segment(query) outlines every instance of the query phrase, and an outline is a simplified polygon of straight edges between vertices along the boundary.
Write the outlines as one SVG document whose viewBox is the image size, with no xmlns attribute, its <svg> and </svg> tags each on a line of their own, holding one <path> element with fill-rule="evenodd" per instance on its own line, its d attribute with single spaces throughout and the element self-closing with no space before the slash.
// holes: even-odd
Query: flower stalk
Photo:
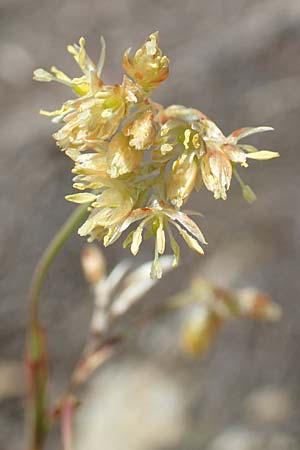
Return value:
<svg viewBox="0 0 300 450">
<path fill-rule="evenodd" d="M 87 206 L 83 205 L 76 208 L 63 225 L 58 231 L 48 245 L 36 267 L 32 280 L 30 294 L 29 319 L 26 348 L 26 363 L 28 378 L 29 389 L 28 408 L 27 412 L 29 437 L 28 435 L 29 450 L 38 450 L 42 449 L 50 427 L 50 423 L 48 411 L 48 390 L 49 372 L 48 363 L 47 340 L 39 319 L 39 303 L 40 295 L 43 283 L 49 268 L 55 257 L 70 236 L 87 215 Z"/>
<path fill-rule="evenodd" d="M 62 226 L 57 232 L 44 251 L 42 256 L 39 261 L 34 272 L 31 285 L 30 296 L 30 321 L 32 325 L 38 323 L 38 306 L 42 285 L 49 268 L 57 254 L 63 246 L 67 239 L 71 236 L 87 215 L 87 211 L 88 205 L 79 206 L 74 210 Z"/>
</svg>

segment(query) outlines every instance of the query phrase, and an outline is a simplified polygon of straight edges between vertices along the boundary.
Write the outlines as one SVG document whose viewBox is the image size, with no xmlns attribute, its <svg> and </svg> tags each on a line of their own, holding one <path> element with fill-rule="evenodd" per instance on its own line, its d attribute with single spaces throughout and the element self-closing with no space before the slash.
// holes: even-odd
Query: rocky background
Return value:
<svg viewBox="0 0 300 450">
<path fill-rule="evenodd" d="M 83 404 L 78 415 L 76 427 L 78 450 L 293 450 L 300 449 L 300 387 L 299 340 L 300 318 L 299 298 L 300 286 L 299 132 L 300 94 L 300 0 L 184 0 L 0 0 L 0 47 L 1 149 L 0 153 L 1 225 L 0 243 L 1 261 L 0 348 L 0 450 L 24 449 L 23 433 L 24 375 L 21 367 L 27 311 L 27 289 L 34 266 L 45 245 L 73 208 L 63 197 L 71 191 L 70 162 L 57 150 L 51 136 L 55 127 L 37 113 L 40 108 L 53 109 L 70 94 L 63 86 L 34 83 L 31 79 L 33 68 L 55 65 L 70 73 L 78 73 L 72 58 L 66 54 L 66 45 L 75 41 L 83 34 L 87 39 L 89 52 L 96 58 L 99 51 L 99 36 L 103 33 L 108 46 L 104 80 L 117 83 L 122 73 L 120 61 L 123 50 L 132 44 L 136 49 L 150 32 L 159 30 L 162 47 L 171 60 L 170 79 L 156 92 L 156 100 L 164 104 L 183 104 L 201 109 L 227 132 L 242 126 L 271 125 L 277 130 L 252 139 L 255 144 L 281 152 L 280 160 L 252 164 L 244 176 L 258 195 L 258 201 L 250 206 L 243 201 L 239 187 L 234 185 L 227 202 L 214 201 L 211 195 L 203 191 L 193 197 L 191 207 L 201 210 L 205 216 L 200 222 L 209 244 L 202 258 L 187 250 L 177 272 L 169 275 L 147 297 L 145 304 L 160 300 L 187 286 L 192 275 L 200 274 L 226 287 L 254 286 L 270 293 L 284 310 L 280 324 L 268 325 L 246 321 L 235 322 L 225 328 L 208 354 L 204 358 L 191 360 L 178 350 L 178 324 L 175 317 L 164 319 L 146 327 L 118 358 L 111 360 L 82 394 Z M 83 345 L 91 311 L 91 298 L 81 273 L 79 255 L 84 241 L 75 235 L 69 241 L 50 272 L 43 293 L 42 317 L 49 333 L 53 377 L 53 394 L 60 391 Z M 116 245 L 106 251 L 110 268 L 128 254 Z M 151 244 L 147 243 L 138 261 L 149 259 L 152 253 Z M 60 448 L 55 436 L 49 443 L 49 450 Z"/>
</svg>

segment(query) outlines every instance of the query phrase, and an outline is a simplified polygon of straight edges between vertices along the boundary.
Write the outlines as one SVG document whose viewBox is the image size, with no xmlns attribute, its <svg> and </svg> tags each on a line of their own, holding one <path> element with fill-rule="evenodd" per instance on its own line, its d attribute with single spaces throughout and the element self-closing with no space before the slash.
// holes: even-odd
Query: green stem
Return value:
<svg viewBox="0 0 300 450">
<path fill-rule="evenodd" d="M 28 430 L 29 434 L 28 438 L 28 450 L 42 450 L 51 425 L 49 415 L 48 394 L 49 372 L 47 345 L 46 336 L 39 321 L 39 301 L 42 285 L 49 268 L 55 257 L 66 241 L 72 234 L 87 215 L 88 204 L 76 208 L 52 239 L 46 248 L 36 267 L 32 280 L 30 295 L 30 304 L 29 319 L 26 350 L 26 363 L 28 374 L 29 389 L 28 402 Z"/>
<path fill-rule="evenodd" d="M 30 293 L 30 319 L 31 323 L 38 323 L 38 306 L 42 285 L 48 270 L 55 257 L 62 247 L 67 239 L 70 237 L 87 215 L 87 205 L 77 207 L 58 231 L 48 245 L 45 250 L 37 265 L 33 275 Z"/>
<path fill-rule="evenodd" d="M 240 185 L 242 189 L 244 188 L 245 184 L 239 174 L 235 168 L 233 172 L 235 177 Z"/>
</svg>

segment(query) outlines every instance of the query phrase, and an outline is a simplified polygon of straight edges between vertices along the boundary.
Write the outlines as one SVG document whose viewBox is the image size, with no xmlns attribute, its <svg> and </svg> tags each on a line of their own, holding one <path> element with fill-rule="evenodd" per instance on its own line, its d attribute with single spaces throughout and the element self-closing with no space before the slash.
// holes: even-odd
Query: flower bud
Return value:
<svg viewBox="0 0 300 450">
<path fill-rule="evenodd" d="M 272 321 L 276 321 L 280 319 L 281 315 L 281 310 L 280 306 L 272 302 L 269 296 L 251 288 L 246 288 L 236 292 L 235 303 L 236 301 L 236 314 L 243 317 L 251 317 L 257 319 Z"/>
<path fill-rule="evenodd" d="M 97 246 L 93 245 L 87 245 L 83 250 L 81 257 L 81 262 L 84 275 L 88 283 L 95 284 L 105 277 L 106 269 L 106 264 L 105 259 L 103 254 Z"/>
<path fill-rule="evenodd" d="M 213 312 L 204 308 L 199 309 L 188 320 L 184 325 L 181 338 L 181 345 L 184 351 L 191 356 L 195 356 L 200 354 L 207 350 L 215 337 L 223 321 Z"/>
<path fill-rule="evenodd" d="M 167 57 L 162 55 L 162 51 L 158 46 L 159 43 L 158 32 L 157 32 L 150 35 L 145 43 L 135 54 L 133 58 L 130 54 L 131 48 L 125 51 L 123 58 L 123 66 L 129 76 L 133 78 L 139 85 L 143 87 L 145 91 L 149 91 L 155 88 L 168 77 L 169 67 L 169 61 Z"/>
</svg>

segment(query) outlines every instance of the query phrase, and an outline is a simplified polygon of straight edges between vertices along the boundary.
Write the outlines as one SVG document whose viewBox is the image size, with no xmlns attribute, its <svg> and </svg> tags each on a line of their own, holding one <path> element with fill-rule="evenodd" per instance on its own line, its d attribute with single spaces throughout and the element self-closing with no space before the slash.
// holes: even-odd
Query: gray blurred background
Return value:
<svg viewBox="0 0 300 450">
<path fill-rule="evenodd" d="M 56 148 L 51 136 L 56 127 L 38 114 L 39 108 L 53 109 L 71 95 L 63 86 L 32 82 L 32 69 L 54 65 L 77 77 L 79 73 L 70 55 L 66 54 L 66 45 L 75 42 L 82 35 L 86 37 L 88 52 L 96 59 L 99 53 L 99 36 L 103 34 L 107 43 L 107 58 L 103 76 L 106 82 L 119 82 L 122 72 L 121 55 L 128 46 L 138 47 L 150 32 L 160 30 L 161 47 L 170 59 L 170 78 L 157 91 L 155 99 L 164 104 L 183 104 L 200 109 L 219 124 L 226 133 L 243 126 L 271 125 L 276 132 L 261 135 L 251 141 L 259 146 L 281 152 L 281 158 L 270 162 L 253 162 L 244 177 L 258 195 L 258 201 L 251 206 L 243 201 L 239 187 L 234 183 L 228 201 L 214 201 L 211 195 L 203 191 L 193 197 L 190 206 L 203 212 L 205 217 L 199 221 L 209 243 L 204 258 L 186 250 L 180 269 L 165 278 L 144 302 L 148 305 L 187 286 L 191 276 L 198 273 L 226 287 L 254 286 L 267 292 L 284 308 L 280 324 L 268 325 L 246 321 L 233 323 L 224 329 L 209 353 L 202 359 L 191 360 L 180 353 L 178 346 L 178 325 L 174 317 L 150 325 L 97 375 L 82 393 L 83 405 L 79 412 L 76 426 L 78 450 L 281 450 L 300 449 L 300 383 L 299 343 L 300 313 L 299 303 L 300 281 L 299 136 L 300 114 L 300 0 L 294 0 L 159 0 L 0 0 L 0 86 L 1 108 L 0 133 L 1 138 L 0 167 L 1 206 L 0 403 L 0 450 L 18 450 L 24 448 L 23 434 L 24 378 L 20 365 L 23 353 L 28 287 L 35 263 L 46 244 L 74 207 L 63 199 L 72 191 L 69 161 Z M 81 273 L 79 257 L 84 241 L 75 235 L 70 239 L 51 270 L 43 291 L 42 317 L 49 334 L 53 376 L 53 393 L 59 392 L 67 378 L 84 343 L 91 311 L 91 298 Z M 118 244 L 105 250 L 110 268 L 128 254 Z M 152 258 L 152 243 L 146 243 L 138 261 Z M 55 436 L 49 443 L 50 450 L 60 448 Z"/>
</svg>

